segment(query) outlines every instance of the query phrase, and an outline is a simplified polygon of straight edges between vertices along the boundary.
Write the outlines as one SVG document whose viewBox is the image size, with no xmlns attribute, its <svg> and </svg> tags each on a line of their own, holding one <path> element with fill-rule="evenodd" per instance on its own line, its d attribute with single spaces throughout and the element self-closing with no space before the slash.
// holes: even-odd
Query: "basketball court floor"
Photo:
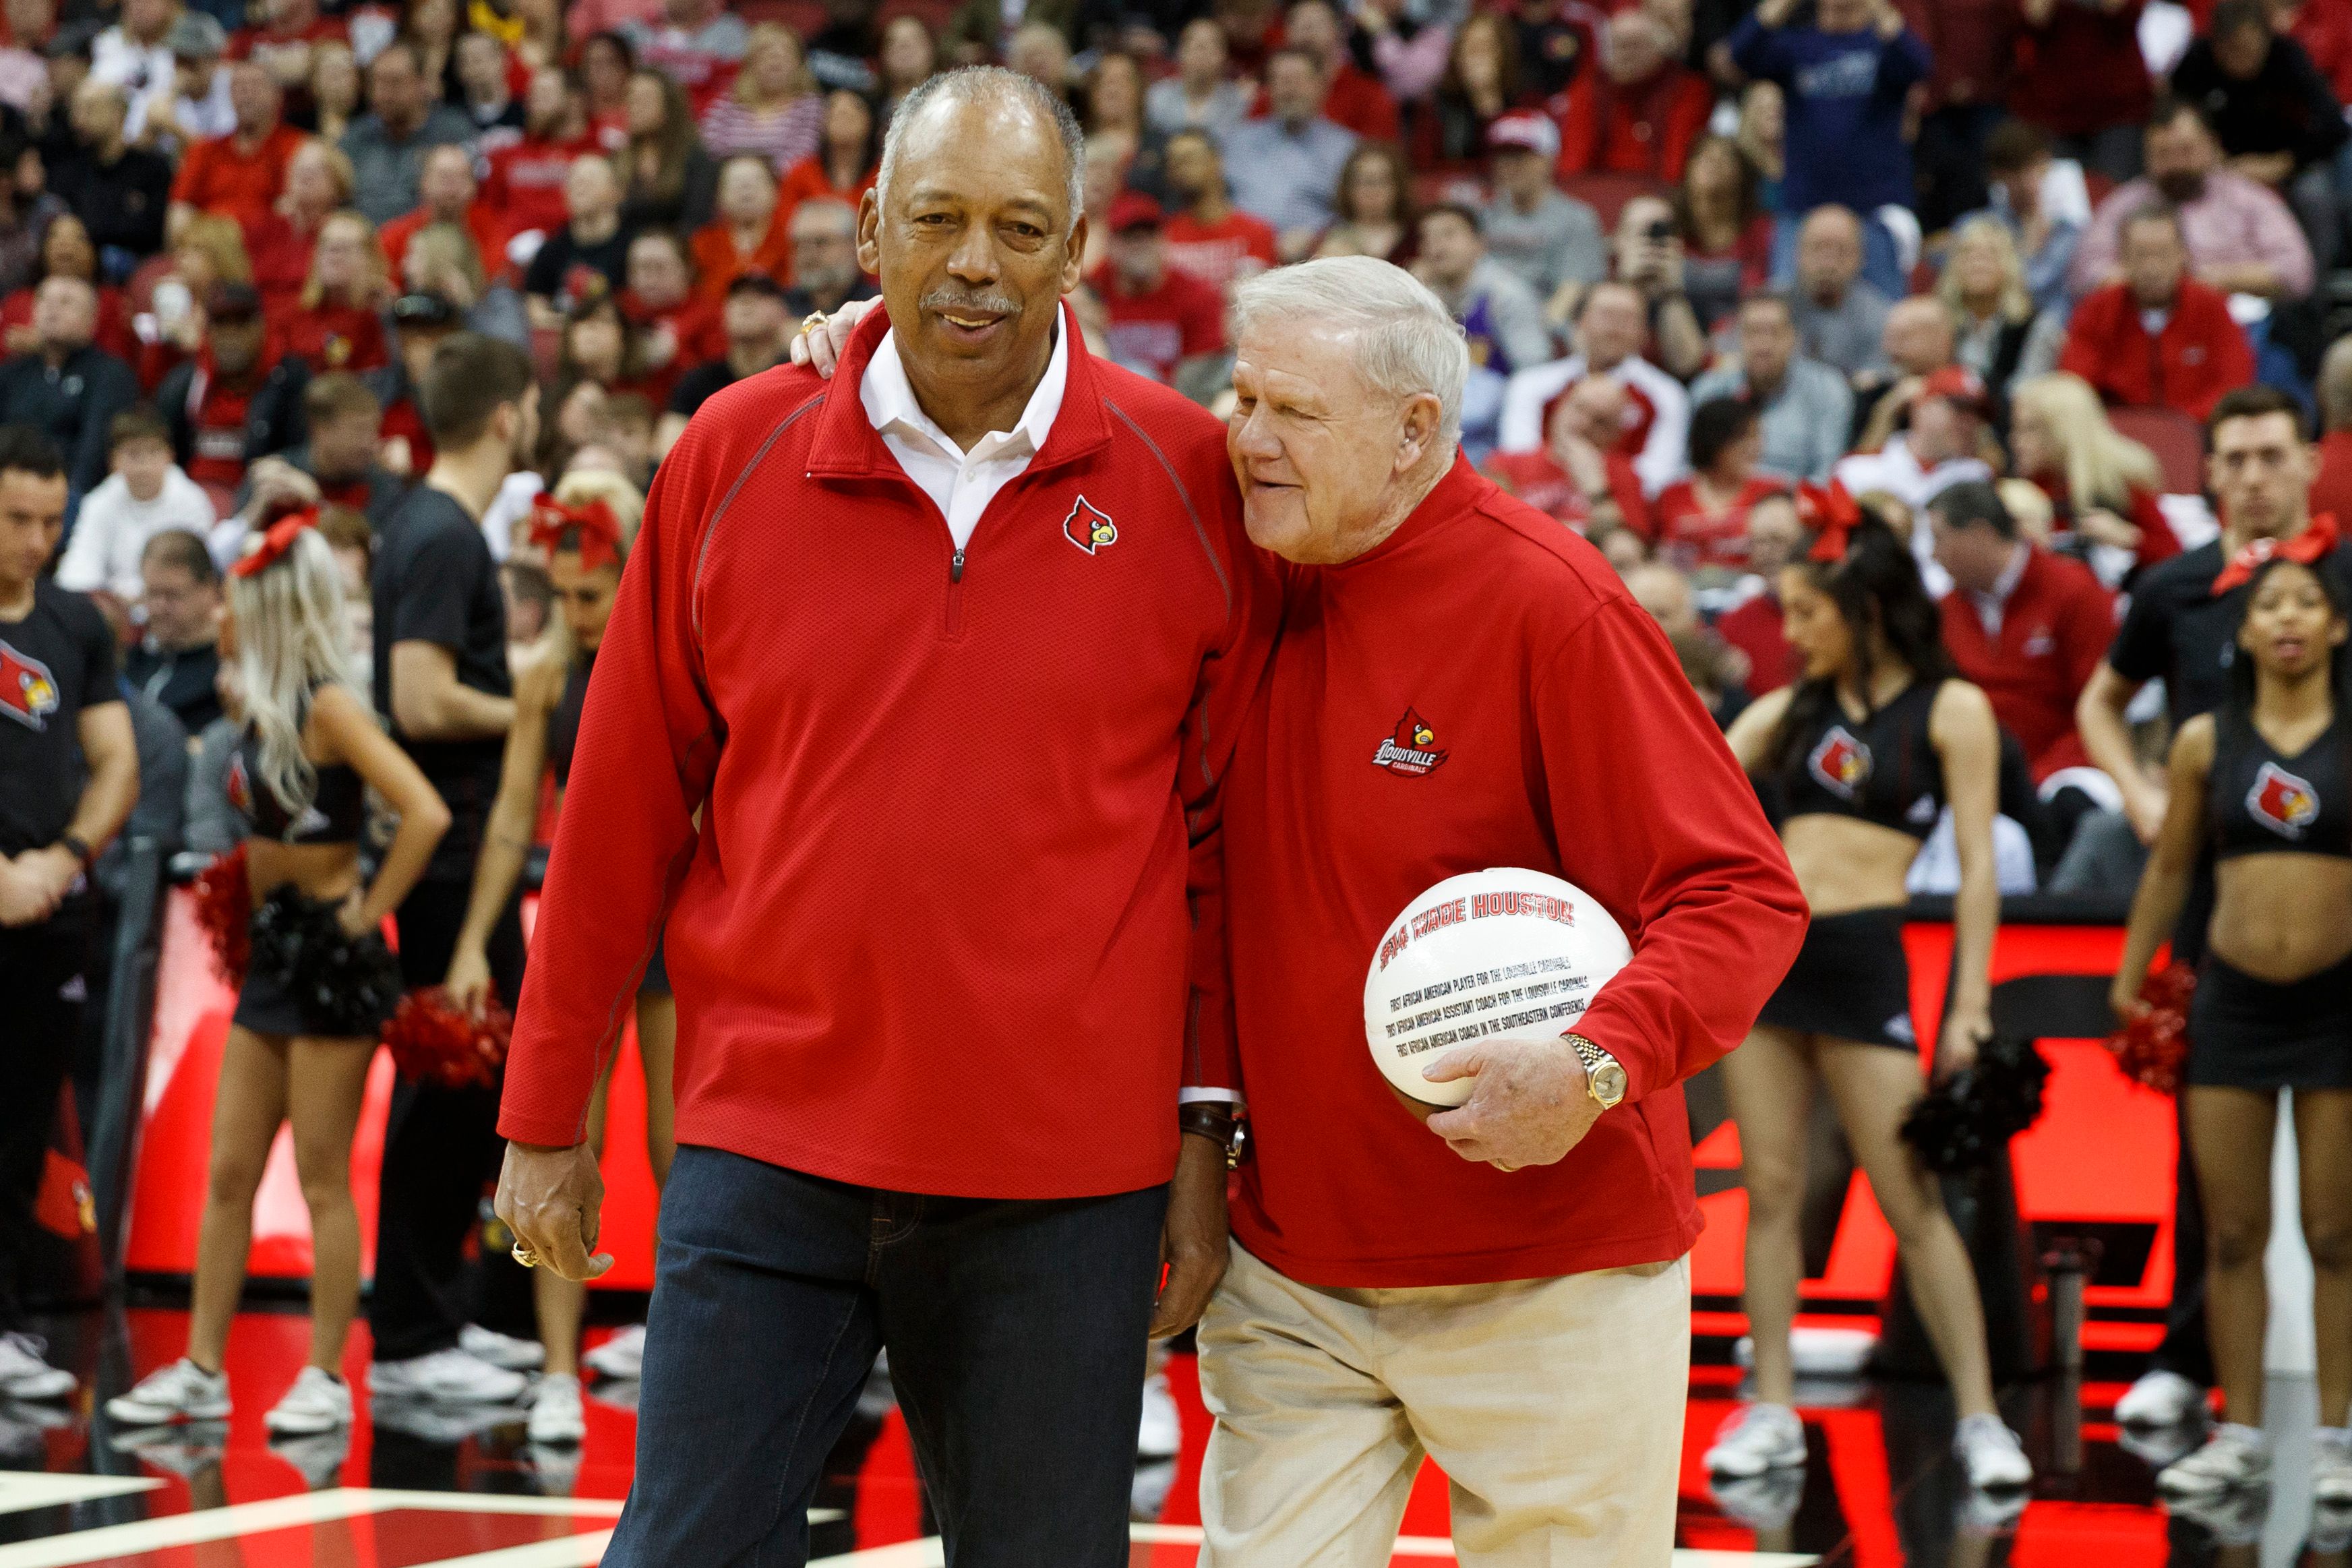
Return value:
<svg viewBox="0 0 2352 1568">
<path fill-rule="evenodd" d="M 227 1423 L 143 1432 L 113 1430 L 95 1405 L 180 1349 L 184 1313 L 140 1308 L 52 1324 L 58 1359 L 84 1373 L 84 1392 L 60 1406 L 0 1405 L 0 1568 L 581 1568 L 596 1563 L 629 1484 L 635 1425 L 626 1384 L 592 1391 L 585 1445 L 560 1450 L 528 1444 L 518 1411 L 368 1410 L 348 1436 L 271 1443 L 260 1417 L 302 1362 L 306 1321 L 293 1313 L 247 1312 L 237 1321 L 228 1363 L 238 1407 Z M 1941 1391 L 1905 1384 L 1822 1384 L 1805 1410 L 1812 1458 L 1804 1473 L 1725 1495 L 1713 1491 L 1696 1459 L 1738 1393 L 1737 1371 L 1703 1365 L 1694 1373 L 1682 1479 L 1676 1568 L 2312 1568 L 2352 1564 L 2352 1530 L 2315 1535 L 2294 1434 L 2311 1423 L 2309 1384 L 2281 1382 L 2272 1404 L 2284 1443 L 2273 1493 L 2210 1521 L 2170 1516 L 2153 1503 L 2149 1458 L 2131 1451 L 2105 1415 L 2121 1384 L 2034 1385 L 2009 1408 L 2042 1474 L 2032 1496 L 2006 1508 L 1967 1494 L 1946 1452 L 1952 1414 Z M 812 1517 L 817 1558 L 857 1568 L 910 1568 L 940 1563 L 902 1423 L 877 1377 L 838 1451 Z M 1185 1430 L 1181 1455 L 1138 1470 L 1132 1564 L 1183 1568 L 1196 1561 L 1198 1468 L 1208 1425 L 1191 1358 L 1178 1355 L 1169 1370 Z M 1432 1470 L 1421 1477 L 1394 1562 L 1401 1568 L 1448 1563 L 1444 1478 Z M 347 1367 L 361 1387 L 366 1344 L 362 1329 Z"/>
</svg>

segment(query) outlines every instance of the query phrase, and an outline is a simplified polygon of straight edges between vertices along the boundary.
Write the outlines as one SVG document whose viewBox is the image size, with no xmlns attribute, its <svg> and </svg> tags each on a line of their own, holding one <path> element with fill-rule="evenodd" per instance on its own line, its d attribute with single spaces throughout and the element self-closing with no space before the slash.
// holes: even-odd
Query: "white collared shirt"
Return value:
<svg viewBox="0 0 2352 1568">
<path fill-rule="evenodd" d="M 2030 548 L 2021 540 L 2014 546 L 2011 560 L 1990 590 L 1982 593 L 1971 591 L 1969 595 L 1988 635 L 1998 638 L 2003 624 L 2006 602 L 2014 593 L 2021 578 L 2030 556 Z"/>
<path fill-rule="evenodd" d="M 920 408 L 896 348 L 894 330 L 887 331 L 872 355 L 860 384 L 860 401 L 869 420 L 908 478 L 933 500 L 945 519 L 957 552 L 966 549 L 982 514 L 998 492 L 1024 472 L 1045 443 L 1062 405 L 1068 375 L 1068 323 L 1057 320 L 1054 349 L 1044 374 L 1013 429 L 984 435 L 967 454 Z"/>
</svg>

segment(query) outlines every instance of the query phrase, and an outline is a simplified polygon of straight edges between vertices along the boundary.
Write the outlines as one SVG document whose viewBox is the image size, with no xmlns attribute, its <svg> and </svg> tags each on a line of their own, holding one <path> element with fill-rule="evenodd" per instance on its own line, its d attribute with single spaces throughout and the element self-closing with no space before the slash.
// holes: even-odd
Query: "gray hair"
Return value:
<svg viewBox="0 0 2352 1568">
<path fill-rule="evenodd" d="M 1403 269 L 1383 260 L 1360 256 L 1323 258 L 1262 273 L 1237 287 L 1234 308 L 1236 338 L 1246 335 L 1257 321 L 1297 317 L 1312 320 L 1337 332 L 1352 332 L 1357 338 L 1356 367 L 1368 383 L 1401 401 L 1423 394 L 1433 394 L 1441 403 L 1440 445 L 1448 452 L 1458 445 L 1469 356 L 1465 332 L 1433 292 Z"/>
<path fill-rule="evenodd" d="M 1084 134 L 1068 102 L 1035 79 L 996 66 L 974 66 L 933 75 L 910 91 L 893 114 L 885 135 L 877 184 L 877 201 L 886 205 L 899 158 L 904 131 L 937 101 L 967 104 L 992 99 L 1006 100 L 1027 108 L 1056 131 L 1066 158 L 1067 213 L 1073 226 L 1084 209 Z"/>
</svg>

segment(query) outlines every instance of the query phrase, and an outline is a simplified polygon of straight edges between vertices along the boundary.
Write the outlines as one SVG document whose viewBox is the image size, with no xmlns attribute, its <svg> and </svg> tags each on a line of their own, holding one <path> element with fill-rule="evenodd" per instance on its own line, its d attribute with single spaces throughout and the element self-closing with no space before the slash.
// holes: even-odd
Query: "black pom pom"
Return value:
<svg viewBox="0 0 2352 1568">
<path fill-rule="evenodd" d="M 289 885 L 280 885 L 255 914 L 251 924 L 253 967 L 286 977 L 308 1031 L 325 1037 L 374 1038 L 398 1002 L 402 988 L 397 962 L 379 933 L 372 931 L 355 939 L 344 932 L 334 904 L 305 899 Z"/>
<path fill-rule="evenodd" d="M 1901 1131 L 1929 1171 L 1955 1174 L 1988 1165 L 2013 1137 L 2030 1127 L 2040 1116 L 2049 1066 L 2030 1038 L 1997 1037 L 1983 1047 L 1975 1064 L 1931 1089 L 1908 1114 Z"/>
</svg>

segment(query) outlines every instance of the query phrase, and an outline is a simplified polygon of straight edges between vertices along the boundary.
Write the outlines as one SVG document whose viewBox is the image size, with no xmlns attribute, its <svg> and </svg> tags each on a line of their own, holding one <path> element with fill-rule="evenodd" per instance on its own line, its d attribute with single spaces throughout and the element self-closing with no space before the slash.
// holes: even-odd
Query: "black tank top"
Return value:
<svg viewBox="0 0 2352 1568">
<path fill-rule="evenodd" d="M 2344 715 L 2339 711 L 2324 732 L 2294 756 L 2282 755 L 2264 740 L 2247 712 L 2232 702 L 2215 713 L 2215 751 L 2209 776 L 2208 805 L 2216 860 L 2268 852 L 2305 853 L 2352 859 L 2352 766 L 2348 766 Z"/>
<path fill-rule="evenodd" d="M 1871 822 L 1923 840 L 1933 831 L 1947 799 L 1940 757 L 1930 738 L 1930 714 L 1941 682 L 1916 681 L 1865 721 L 1856 723 L 1835 703 L 1803 734 L 1794 766 L 1783 771 L 1782 782 L 1783 817 L 1830 814 Z"/>
<path fill-rule="evenodd" d="M 593 653 L 588 653 L 578 658 L 570 668 L 561 698 L 548 716 L 547 744 L 557 788 L 568 787 L 568 776 L 574 757 L 589 679 L 593 671 Z"/>
<path fill-rule="evenodd" d="M 263 780 L 259 738 L 248 725 L 242 735 L 229 769 L 226 788 L 231 802 L 250 818 L 253 836 L 292 845 L 355 845 L 362 836 L 366 818 L 365 786 L 355 770 L 345 764 L 317 765 L 311 803 L 299 813 L 288 813 L 276 793 Z"/>
</svg>

